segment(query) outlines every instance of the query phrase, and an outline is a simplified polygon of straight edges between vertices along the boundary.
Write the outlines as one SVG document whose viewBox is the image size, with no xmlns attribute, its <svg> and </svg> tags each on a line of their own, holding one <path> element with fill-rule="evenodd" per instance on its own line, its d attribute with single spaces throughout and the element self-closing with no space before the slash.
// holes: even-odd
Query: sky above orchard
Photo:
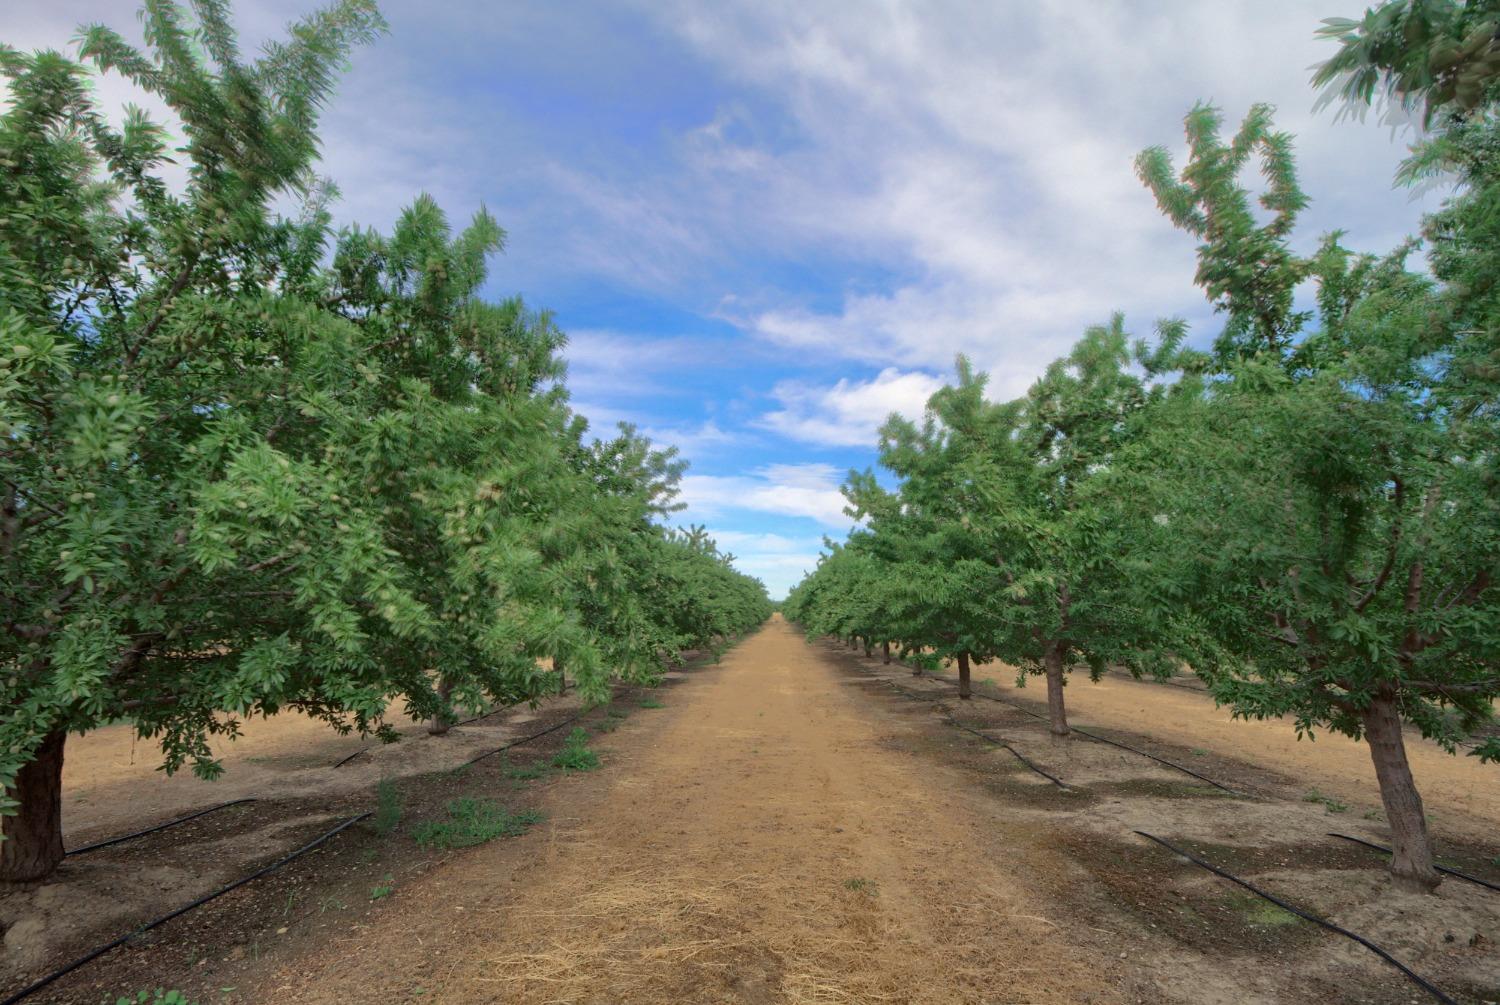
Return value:
<svg viewBox="0 0 1500 1005">
<path fill-rule="evenodd" d="M 893 409 L 915 417 L 961 351 L 990 374 L 993 398 L 1018 396 L 1088 326 L 1123 310 L 1131 332 L 1147 336 L 1160 317 L 1185 317 L 1202 344 L 1218 326 L 1193 282 L 1193 243 L 1160 215 L 1131 168 L 1139 149 L 1165 143 L 1182 162 L 1181 118 L 1197 99 L 1219 104 L 1231 129 L 1255 100 L 1275 103 L 1278 127 L 1295 133 L 1303 185 L 1313 200 L 1297 236 L 1304 249 L 1335 228 L 1354 249 L 1386 252 L 1443 196 L 1392 189 L 1391 177 L 1409 136 L 1375 120 L 1337 122 L 1334 109 L 1316 110 L 1308 69 L 1333 48 L 1313 37 L 1322 16 L 1359 17 L 1363 6 L 1339 0 L 855 4 L 836 0 L 383 2 L 392 33 L 358 53 L 323 120 L 324 168 L 342 191 L 336 219 L 386 229 L 416 193 L 430 192 L 459 225 L 484 203 L 510 234 L 487 291 L 552 310 L 566 332 L 573 402 L 603 435 L 627 420 L 689 459 L 680 523 L 701 523 L 778 597 L 815 563 L 824 534 L 840 539 L 850 525 L 837 487 L 848 469 L 873 465 L 877 426 Z M 0 42 L 68 51 L 79 23 L 100 20 L 138 39 L 132 0 L 54 0 L 0 11 Z M 315 0 L 240 0 L 234 10 L 248 50 L 315 5 Z M 137 95 L 108 78 L 97 83 L 107 110 Z"/>
</svg>

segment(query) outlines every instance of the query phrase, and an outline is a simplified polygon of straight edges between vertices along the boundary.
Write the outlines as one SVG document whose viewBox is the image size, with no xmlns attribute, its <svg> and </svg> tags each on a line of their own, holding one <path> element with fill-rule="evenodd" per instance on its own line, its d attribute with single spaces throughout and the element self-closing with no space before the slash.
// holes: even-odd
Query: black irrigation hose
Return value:
<svg viewBox="0 0 1500 1005">
<path fill-rule="evenodd" d="M 14 1005 L 57 980 L 99 957 L 149 931 L 246 884 L 279 869 L 295 859 L 315 849 L 352 825 L 372 815 L 367 812 L 350 818 L 307 844 L 277 861 L 169 913 L 153 920 L 125 935 L 97 948 L 4 999 L 0 1005 Z"/>
<path fill-rule="evenodd" d="M 371 748 L 367 746 L 359 749 L 334 763 L 330 768 L 338 768 L 351 761 Z"/>
<path fill-rule="evenodd" d="M 1459 871 L 1435 864 L 1434 868 L 1439 871 L 1496 891 L 1500 891 L 1500 885 Z M 1335 832 L 1328 832 L 1328 836 L 1330 836 L 1352 842 L 1383 853 L 1392 854 L 1392 849 L 1355 837 Z"/>
<path fill-rule="evenodd" d="M 1212 786 L 1232 795 L 1240 796 L 1244 794 L 1185 766 L 1116 740 L 1073 726 L 1071 731 L 1102 743 L 1114 746 L 1147 758 L 1196 778 Z M 1047 717 L 1010 701 L 974 690 L 973 696 L 1003 704 L 1036 719 L 1047 721 Z M 941 675 L 932 675 L 932 679 L 954 686 L 954 682 Z"/>
<path fill-rule="evenodd" d="M 480 754 L 466 762 L 462 766 L 467 766 L 504 751 L 539 738 L 557 730 L 580 719 L 592 709 L 583 709 L 574 715 L 536 733 L 510 742 L 496 749 Z"/>
<path fill-rule="evenodd" d="M 949 724 L 1009 752 L 1026 767 L 1062 789 L 1071 788 L 1066 783 L 1036 765 L 1005 742 L 997 740 L 978 730 L 964 724 L 950 716 L 945 718 Z"/>
<path fill-rule="evenodd" d="M 499 706 L 486 712 L 451 724 L 455 726 L 468 725 L 514 707 L 518 702 L 506 705 Z M 372 748 L 365 746 L 334 763 L 330 768 L 339 768 Z"/>
<path fill-rule="evenodd" d="M 67 856 L 79 855 L 124 842 L 159 831 L 167 829 L 228 807 L 256 801 L 255 797 L 248 797 L 225 802 L 164 823 L 135 832 L 66 851 Z"/>
<path fill-rule="evenodd" d="M 1007 751 L 1028 768 L 1064 790 L 1070 788 L 1066 783 L 1039 767 L 1021 754 L 1006 742 L 997 740 L 982 732 L 960 722 L 951 715 L 945 715 L 944 719 L 946 723 Z M 918 702 L 931 703 L 938 699 L 919 695 L 880 677 L 871 677 L 872 682 L 880 683 L 895 691 L 902 696 Z"/>
<path fill-rule="evenodd" d="M 1399 970 L 1409 979 L 1445 1005 L 1459 1005 L 1456 1001 L 1372 942 L 1361 936 L 1294 906 L 1215 866 L 1171 844 L 1163 839 L 1136 829 L 1134 833 L 1146 838 L 1199 866 L 1246 889 L 1256 895 L 1297 916 L 1350 939 L 1362 945 Z"/>
</svg>

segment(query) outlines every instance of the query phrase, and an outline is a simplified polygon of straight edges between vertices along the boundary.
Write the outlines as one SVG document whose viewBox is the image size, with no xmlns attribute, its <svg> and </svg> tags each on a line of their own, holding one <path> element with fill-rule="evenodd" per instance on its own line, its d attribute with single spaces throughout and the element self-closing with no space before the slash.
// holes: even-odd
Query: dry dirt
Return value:
<svg viewBox="0 0 1500 1005">
<path fill-rule="evenodd" d="M 1314 739 L 1298 739 L 1291 720 L 1234 721 L 1227 710 L 1216 708 L 1210 696 L 1180 687 L 1135 680 L 1125 675 L 1108 675 L 1095 684 L 1084 675 L 1075 675 L 1064 689 L 1071 719 L 1080 726 L 1095 725 L 1146 734 L 1190 748 L 1203 748 L 1222 755 L 1251 759 L 1257 764 L 1302 781 L 1306 788 L 1364 808 L 1379 808 L 1380 798 L 1367 746 L 1341 735 L 1322 732 Z M 1467 756 L 1452 756 L 1408 729 L 1408 756 L 1433 827 L 1491 840 L 1500 824 L 1500 769 Z M 1040 678 L 1029 679 L 1025 688 L 1017 688 L 1015 671 L 1004 667 L 975 668 L 975 680 L 992 680 L 1004 697 L 1045 703 L 1045 685 Z"/>
<path fill-rule="evenodd" d="M 605 746 L 606 772 L 573 782 L 575 815 L 557 815 L 527 838 L 482 848 L 393 898 L 392 909 L 334 951 L 296 960 L 261 983 L 261 999 L 282 1002 L 805 1002 L 1107 1002 L 1120 1000 L 1112 971 L 1080 953 L 1045 904 L 1023 886 L 976 804 L 983 795 L 882 745 L 880 733 L 837 676 L 779 619 L 734 651 L 708 681 L 678 690 L 657 724 L 635 715 Z M 1047 869 L 1047 853 L 1033 851 L 1027 866 Z"/>
<path fill-rule="evenodd" d="M 359 824 L 319 851 L 108 955 L 32 1000 L 91 1005 L 149 986 L 180 987 L 199 1004 L 364 1002 L 626 1003 L 1093 1002 L 1271 1005 L 1317 1000 L 1348 1005 L 1407 1005 L 1425 996 L 1363 948 L 1286 914 L 1131 833 L 1149 830 L 1381 944 L 1466 1005 L 1500 1001 L 1500 895 L 1449 878 L 1433 898 L 1393 895 L 1377 854 L 1326 837 L 1328 829 L 1385 840 L 1379 817 L 1304 800 L 1308 788 L 1342 792 L 1312 764 L 1280 761 L 1275 737 L 1220 723 L 1218 738 L 1174 718 L 1213 718 L 1206 697 L 1165 687 L 1074 684 L 1068 695 L 1139 694 L 1115 719 L 1077 699 L 1077 719 L 1231 786 L 1233 796 L 1140 755 L 1081 738 L 1058 740 L 1007 701 L 1035 702 L 1041 689 L 961 703 L 952 686 L 797 635 L 778 617 L 715 665 L 675 675 L 648 699 L 627 689 L 583 719 L 604 767 L 585 775 L 544 770 L 562 742 L 562 731 L 467 769 L 447 770 L 463 752 L 576 717 L 576 705 L 550 701 L 529 725 L 515 709 L 438 742 L 422 735 L 373 751 L 335 772 L 324 766 L 359 744 L 286 730 L 271 748 L 246 747 L 233 771 L 266 771 L 260 802 L 68 863 L 60 880 L 0 903 L 0 925 L 43 927 L 26 941 L 55 945 L 23 966 L 27 980 L 219 881 L 242 875 L 352 813 L 372 808 L 375 780 L 398 775 L 406 814 L 389 833 Z M 419 848 L 411 834 L 460 795 L 543 812 L 544 821 L 521 836 L 451 853 Z M 72 794 L 165 810 L 229 797 L 219 785 L 151 792 L 162 780 L 127 772 Z M 1437 831 L 1452 864 L 1500 880 L 1492 829 L 1444 803 Z M 13 987 L 23 961 L 0 953 L 0 985 Z M 1069 784 L 1062 789 L 1031 772 L 1000 741 Z"/>
</svg>

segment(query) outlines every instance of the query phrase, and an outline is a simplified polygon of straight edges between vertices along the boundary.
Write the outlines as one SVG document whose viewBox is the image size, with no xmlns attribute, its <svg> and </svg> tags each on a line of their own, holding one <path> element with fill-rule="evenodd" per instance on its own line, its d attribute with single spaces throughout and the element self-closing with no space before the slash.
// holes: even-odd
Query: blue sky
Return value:
<svg viewBox="0 0 1500 1005">
<path fill-rule="evenodd" d="M 385 0 L 392 34 L 359 53 L 324 119 L 324 171 L 340 185 L 339 220 L 385 228 L 418 191 L 431 192 L 458 222 L 484 203 L 509 231 L 508 251 L 494 262 L 490 290 L 551 309 L 572 340 L 567 354 L 575 403 L 602 431 L 629 420 L 689 458 L 682 521 L 705 524 L 778 597 L 815 562 L 822 537 L 848 531 L 837 486 L 847 469 L 873 464 L 875 428 L 892 409 L 915 415 L 962 351 L 990 373 L 995 397 L 1018 395 L 1087 326 L 1121 309 L 1139 335 L 1162 316 L 1187 317 L 1204 343 L 1216 326 L 1192 280 L 1193 244 L 1164 221 L 1131 170 L 1136 151 L 1163 142 L 1180 154 L 1181 116 L 1199 98 L 1221 105 L 1231 127 L 1255 100 L 1275 102 L 1280 126 L 1297 134 L 1303 184 L 1313 199 L 1298 238 L 1306 247 L 1337 226 L 1353 248 L 1385 251 L 1413 230 L 1442 193 L 1414 197 L 1389 185 L 1407 137 L 1376 121 L 1336 123 L 1308 86 L 1309 67 L 1330 50 L 1312 37 L 1321 16 L 1358 16 L 1362 7 L 1336 0 L 966 3 L 747 0 L 549 3 Z M 130 0 L 59 0 L 0 13 L 0 40 L 24 47 L 66 47 L 80 21 L 101 20 L 138 35 Z M 312 5 L 302 0 L 241 0 L 236 15 L 247 42 L 264 38 Z M 107 106 L 132 96 L 108 79 L 98 86 Z"/>
</svg>

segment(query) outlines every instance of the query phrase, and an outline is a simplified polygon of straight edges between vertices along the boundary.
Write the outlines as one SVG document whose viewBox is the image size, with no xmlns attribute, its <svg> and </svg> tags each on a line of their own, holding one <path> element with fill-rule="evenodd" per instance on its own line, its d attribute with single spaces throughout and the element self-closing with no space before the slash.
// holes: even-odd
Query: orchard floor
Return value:
<svg viewBox="0 0 1500 1005">
<path fill-rule="evenodd" d="M 1338 734 L 1320 733 L 1313 739 L 1298 739 L 1290 718 L 1257 721 L 1233 720 L 1228 710 L 1217 708 L 1206 692 L 1111 674 L 1094 684 L 1086 675 L 1075 675 L 1064 689 L 1070 715 L 1078 724 L 1128 729 L 1192 748 L 1205 748 L 1249 759 L 1262 766 L 1302 780 L 1308 788 L 1364 809 L 1382 805 L 1367 746 Z M 1408 756 L 1431 821 L 1438 828 L 1493 838 L 1500 829 L 1500 768 L 1468 756 L 1452 756 L 1408 728 L 1406 735 Z M 981 667 L 974 670 L 975 680 L 990 680 L 1004 697 L 1033 703 L 1045 712 L 1045 681 L 1033 677 L 1023 689 L 1015 687 L 1015 671 L 1004 667 Z"/>
<path fill-rule="evenodd" d="M 207 1003 L 837 1003 L 1286 1003 L 1312 1001 L 1389 1005 L 1430 1000 L 1364 949 L 1281 912 L 1134 835 L 1135 828 L 1158 834 L 1373 939 L 1464 1003 L 1500 1001 L 1500 895 L 1450 879 L 1431 897 L 1390 892 L 1377 855 L 1324 836 L 1331 829 L 1381 839 L 1381 823 L 1303 799 L 1309 780 L 1260 765 L 1260 749 L 1198 750 L 1147 734 L 1139 718 L 1114 732 L 1233 787 L 1236 797 L 1113 746 L 1050 738 L 1042 725 L 999 702 L 958 702 L 950 686 L 804 638 L 777 618 L 714 665 L 689 673 L 648 699 L 630 693 L 587 720 L 603 769 L 522 781 L 513 761 L 406 777 L 406 820 L 385 837 L 358 826 L 322 850 L 107 957 L 34 999 L 91 1005 L 110 995 L 165 984 Z M 419 852 L 408 829 L 458 793 L 541 811 L 545 819 L 524 835 L 448 854 Z M 1439 828 L 1458 864 L 1492 875 L 1493 843 Z M 1002 741 L 1069 784 L 1054 787 L 995 744 L 953 727 L 955 721 Z M 232 836 L 188 836 L 174 840 L 232 849 Z M 263 813 L 309 813 L 317 795 Z M 338 807 L 341 814 L 374 803 L 369 792 Z M 397 766 L 405 744 L 378 752 Z"/>
</svg>

